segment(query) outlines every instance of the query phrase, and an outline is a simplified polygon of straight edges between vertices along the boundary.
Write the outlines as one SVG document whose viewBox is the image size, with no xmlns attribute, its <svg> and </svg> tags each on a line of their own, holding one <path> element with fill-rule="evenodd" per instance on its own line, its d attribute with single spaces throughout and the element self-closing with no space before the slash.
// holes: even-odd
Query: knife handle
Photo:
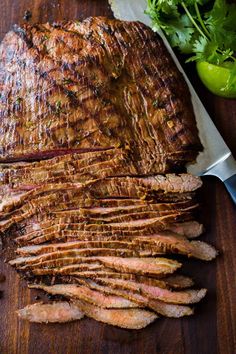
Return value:
<svg viewBox="0 0 236 354">
<path fill-rule="evenodd" d="M 236 204 L 236 174 L 234 174 L 234 175 L 224 181 L 224 183 L 234 203 Z"/>
</svg>

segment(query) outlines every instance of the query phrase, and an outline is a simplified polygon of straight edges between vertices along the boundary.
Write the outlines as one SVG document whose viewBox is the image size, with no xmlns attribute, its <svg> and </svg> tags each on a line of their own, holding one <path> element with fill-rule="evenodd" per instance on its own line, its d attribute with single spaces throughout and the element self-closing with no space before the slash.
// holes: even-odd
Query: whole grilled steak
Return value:
<svg viewBox="0 0 236 354">
<path fill-rule="evenodd" d="M 191 315 L 194 311 L 189 305 L 199 302 L 207 294 L 205 289 L 192 289 L 193 279 L 173 273 L 183 266 L 178 260 L 166 258 L 174 254 L 209 261 L 216 257 L 217 251 L 205 242 L 192 240 L 203 232 L 203 225 L 195 220 L 199 204 L 195 197 L 196 190 L 202 186 L 201 178 L 184 173 L 186 161 L 194 161 L 201 146 L 198 136 L 188 88 L 165 48 L 160 38 L 144 25 L 136 22 L 124 22 L 102 18 L 90 18 L 81 23 L 73 22 L 17 27 L 7 34 L 0 48 L 0 235 L 3 239 L 5 257 L 30 284 L 30 288 L 35 288 L 58 297 L 50 304 L 39 303 L 27 306 L 18 312 L 20 318 L 35 322 L 66 322 L 81 319 L 84 315 L 99 321 L 125 328 L 136 329 L 143 328 L 160 316 L 179 317 Z"/>
<path fill-rule="evenodd" d="M 51 25 L 25 25 L 15 28 L 7 34 L 0 47 L 0 87 L 1 91 L 0 102 L 0 161 L 38 160 L 72 152 L 80 152 L 109 149 L 120 147 L 129 151 L 130 161 L 134 161 L 139 174 L 172 172 L 178 167 L 184 166 L 185 162 L 194 160 L 201 146 L 197 132 L 189 91 L 181 75 L 167 52 L 161 39 L 143 24 L 136 22 L 125 22 L 98 17 L 88 19 L 81 23 L 75 22 L 64 22 Z"/>
</svg>

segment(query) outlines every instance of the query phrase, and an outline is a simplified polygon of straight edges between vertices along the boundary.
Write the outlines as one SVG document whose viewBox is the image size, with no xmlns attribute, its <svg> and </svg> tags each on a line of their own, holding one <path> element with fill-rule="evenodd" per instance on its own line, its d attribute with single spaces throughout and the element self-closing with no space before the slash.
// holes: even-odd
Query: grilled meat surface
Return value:
<svg viewBox="0 0 236 354">
<path fill-rule="evenodd" d="M 157 34 L 139 22 L 125 22 L 98 17 L 79 22 L 68 21 L 60 23 L 16 26 L 6 36 L 0 46 L 0 233 L 6 246 L 6 259 L 28 282 L 30 287 L 60 297 L 60 302 L 40 303 L 27 306 L 18 312 L 20 318 L 35 322 L 66 322 L 81 319 L 84 315 L 115 326 L 132 329 L 143 328 L 160 316 L 179 318 L 193 314 L 193 310 L 189 305 L 199 302 L 206 295 L 206 289 L 191 289 L 194 283 L 191 278 L 175 274 L 182 266 L 181 260 L 165 258 L 174 254 L 209 261 L 216 257 L 217 251 L 205 242 L 192 240 L 203 232 L 203 225 L 196 220 L 199 206 L 195 193 L 202 185 L 200 178 L 185 173 L 185 162 L 194 161 L 201 148 L 188 89 L 182 77 Z"/>
<path fill-rule="evenodd" d="M 67 153 L 119 148 L 131 149 L 131 160 L 135 163 L 140 174 L 166 172 L 177 166 L 182 166 L 188 161 L 194 160 L 201 146 L 198 136 L 189 92 L 182 76 L 171 59 L 160 38 L 143 24 L 136 22 L 131 23 L 103 18 L 90 18 L 82 22 L 64 22 L 60 23 L 17 27 L 7 34 L 0 47 L 0 87 L 1 91 L 0 106 L 0 157 L 1 161 L 27 160 L 31 159 L 38 160 Z"/>
</svg>

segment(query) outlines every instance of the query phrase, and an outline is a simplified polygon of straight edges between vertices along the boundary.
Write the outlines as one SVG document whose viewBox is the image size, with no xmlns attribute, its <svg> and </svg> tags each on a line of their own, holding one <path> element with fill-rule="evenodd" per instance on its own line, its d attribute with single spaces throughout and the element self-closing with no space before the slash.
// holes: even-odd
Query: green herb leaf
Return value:
<svg viewBox="0 0 236 354">
<path fill-rule="evenodd" d="M 233 56 L 236 49 L 236 4 L 229 4 L 224 0 L 217 0 L 213 1 L 205 0 L 187 0 L 183 1 L 175 0 L 147 0 L 148 5 L 146 13 L 152 18 L 154 30 L 162 29 L 165 33 L 171 45 L 178 48 L 182 53 L 195 54 L 186 61 L 201 60 L 205 60 L 218 65 L 228 60 L 232 61 L 235 60 Z"/>
<path fill-rule="evenodd" d="M 68 85 L 72 83 L 73 81 L 69 78 L 63 78 L 62 82 L 64 85 Z"/>
<path fill-rule="evenodd" d="M 21 97 L 17 96 L 15 102 L 16 105 L 20 105 L 20 103 L 21 103 L 23 99 Z"/>
<path fill-rule="evenodd" d="M 167 35 L 169 36 L 171 45 L 174 47 L 179 47 L 180 50 L 184 52 L 192 39 L 193 34 L 195 33 L 195 29 L 193 28 L 189 19 L 187 15 L 183 15 L 178 19 L 174 19 L 168 22 L 168 26 L 164 28 Z"/>
<path fill-rule="evenodd" d="M 230 48 L 232 50 L 236 50 L 236 4 L 230 4 L 232 5 L 227 4 L 225 0 L 216 0 L 212 9 L 212 10 L 205 15 L 205 23 L 209 30 L 211 38 L 213 38 L 218 44 L 222 49 L 226 49 Z"/>
<path fill-rule="evenodd" d="M 158 6 L 162 11 L 164 13 L 168 15 L 174 16 L 178 17 L 179 13 L 178 12 L 177 4 L 181 1 L 169 0 L 159 0 L 158 2 Z"/>
<path fill-rule="evenodd" d="M 160 107 L 159 106 L 159 101 L 157 98 L 154 102 L 153 100 L 153 106 L 156 108 Z"/>
<path fill-rule="evenodd" d="M 60 100 L 58 100 L 57 102 L 56 100 L 55 106 L 56 114 L 60 114 L 62 109 L 62 105 Z"/>
</svg>

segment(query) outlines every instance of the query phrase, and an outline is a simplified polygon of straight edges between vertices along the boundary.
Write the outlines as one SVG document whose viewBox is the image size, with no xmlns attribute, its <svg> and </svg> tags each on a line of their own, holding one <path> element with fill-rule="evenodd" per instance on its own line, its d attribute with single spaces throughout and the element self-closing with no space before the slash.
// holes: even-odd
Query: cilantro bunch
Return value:
<svg viewBox="0 0 236 354">
<path fill-rule="evenodd" d="M 147 0 L 147 8 L 146 12 L 152 19 L 154 30 L 162 29 L 170 42 L 171 46 L 176 47 L 183 53 L 193 55 L 186 61 L 205 61 L 217 65 L 224 65 L 226 61 L 234 63 L 236 68 L 235 60 L 236 44 L 236 4 L 230 4 L 223 0 L 217 0 L 213 1 L 207 0 L 187 0 L 183 1 L 175 0 Z"/>
</svg>

